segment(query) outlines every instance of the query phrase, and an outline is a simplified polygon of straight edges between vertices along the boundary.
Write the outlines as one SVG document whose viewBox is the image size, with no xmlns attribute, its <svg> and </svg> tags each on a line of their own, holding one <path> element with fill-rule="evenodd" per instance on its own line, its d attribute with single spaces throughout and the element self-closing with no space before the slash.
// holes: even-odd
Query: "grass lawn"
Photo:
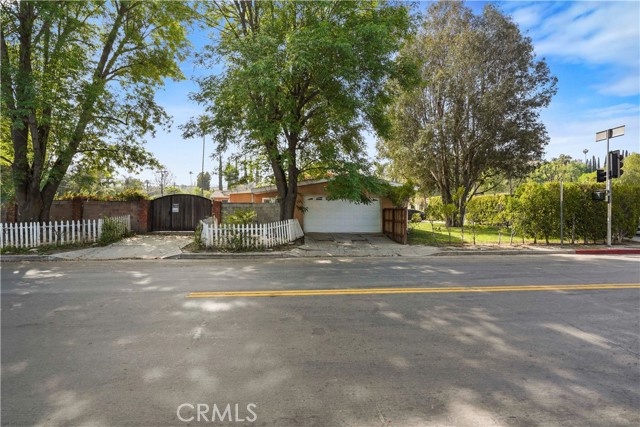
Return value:
<svg viewBox="0 0 640 427">
<path fill-rule="evenodd" d="M 434 222 L 432 230 L 431 222 L 425 221 L 418 223 L 409 223 L 409 228 L 408 243 L 411 245 L 420 245 L 443 246 L 454 245 L 458 246 L 467 245 L 473 245 L 474 241 L 473 233 L 473 229 L 470 225 L 464 226 L 464 243 L 462 240 L 462 231 L 461 227 L 450 227 L 451 235 L 450 238 L 447 228 L 443 222 Z M 478 245 L 498 245 L 499 241 L 499 228 L 490 226 L 475 226 L 475 243 Z M 509 246 L 510 232 L 509 228 L 503 228 L 500 244 L 505 246 Z M 522 236 L 516 235 L 513 240 L 513 245 L 523 245 Z M 525 238 L 524 244 L 534 244 L 534 239 Z M 550 239 L 550 244 L 560 244 L 560 239 Z M 570 245 L 570 235 L 565 238 L 565 245 Z M 538 239 L 537 244 L 545 244 L 544 239 Z M 580 240 L 576 240 L 577 245 L 583 242 Z"/>
</svg>

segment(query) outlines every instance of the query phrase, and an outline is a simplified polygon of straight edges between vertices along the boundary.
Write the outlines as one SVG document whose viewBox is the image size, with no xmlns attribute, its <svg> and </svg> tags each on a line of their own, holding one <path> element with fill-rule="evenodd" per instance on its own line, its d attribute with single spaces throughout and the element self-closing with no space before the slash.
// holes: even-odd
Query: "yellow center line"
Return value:
<svg viewBox="0 0 640 427">
<path fill-rule="evenodd" d="M 357 288 L 335 289 L 321 289 L 269 290 L 239 291 L 199 292 L 191 292 L 185 297 L 190 298 L 213 298 L 236 297 L 270 297 L 293 296 L 319 296 L 342 295 L 360 295 L 393 294 L 434 293 L 498 292 L 537 291 L 561 291 L 584 290 L 631 289 L 640 289 L 640 284 L 636 283 L 626 284 L 590 284 L 560 285 L 488 286 L 456 287 L 416 287 L 394 288 Z"/>
</svg>

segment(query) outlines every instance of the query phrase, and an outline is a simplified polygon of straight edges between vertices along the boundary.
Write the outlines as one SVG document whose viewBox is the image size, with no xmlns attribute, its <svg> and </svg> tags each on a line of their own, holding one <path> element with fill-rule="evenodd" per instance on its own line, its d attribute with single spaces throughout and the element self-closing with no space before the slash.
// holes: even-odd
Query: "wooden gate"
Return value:
<svg viewBox="0 0 640 427">
<path fill-rule="evenodd" d="M 407 224 L 408 214 L 406 208 L 385 208 L 383 211 L 383 231 L 386 236 L 399 243 L 403 244 L 407 244 Z"/>
<path fill-rule="evenodd" d="M 158 198 L 151 201 L 151 231 L 191 231 L 195 230 L 200 220 L 212 216 L 212 204 L 211 200 L 200 196 L 181 194 L 175 194 Z"/>
</svg>

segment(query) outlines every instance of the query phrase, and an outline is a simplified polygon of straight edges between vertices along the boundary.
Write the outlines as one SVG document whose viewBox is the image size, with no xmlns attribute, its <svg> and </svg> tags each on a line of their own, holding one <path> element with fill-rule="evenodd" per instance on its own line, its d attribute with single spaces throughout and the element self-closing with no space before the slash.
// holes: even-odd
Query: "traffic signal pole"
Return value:
<svg viewBox="0 0 640 427">
<path fill-rule="evenodd" d="M 612 220 L 612 195 L 611 172 L 611 156 L 609 152 L 609 141 L 611 132 L 607 130 L 606 163 L 605 167 L 606 175 L 607 204 L 607 238 L 606 243 L 608 247 L 612 246 L 611 236 Z"/>
<path fill-rule="evenodd" d="M 611 242 L 612 235 L 611 231 L 612 225 L 612 185 L 611 181 L 612 177 L 612 163 L 613 157 L 609 151 L 609 139 L 625 135 L 625 125 L 602 131 L 596 133 L 596 142 L 602 141 L 606 139 L 606 161 L 605 168 L 606 186 L 607 208 L 607 238 L 606 242 L 607 246 L 612 246 L 612 240 Z M 597 177 L 600 177 L 597 171 Z"/>
</svg>

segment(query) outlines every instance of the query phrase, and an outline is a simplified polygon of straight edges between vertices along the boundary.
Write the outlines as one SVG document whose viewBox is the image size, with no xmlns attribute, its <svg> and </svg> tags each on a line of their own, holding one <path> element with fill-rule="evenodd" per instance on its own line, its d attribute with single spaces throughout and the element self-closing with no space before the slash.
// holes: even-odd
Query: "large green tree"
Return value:
<svg viewBox="0 0 640 427">
<path fill-rule="evenodd" d="M 213 29 L 214 44 L 207 46 L 201 62 L 215 69 L 221 60 L 225 65 L 219 74 L 203 78 L 199 81 L 200 89 L 192 98 L 206 107 L 208 115 L 208 130 L 223 147 L 230 143 L 238 143 L 245 154 L 265 156 L 270 164 L 278 191 L 282 219 L 293 217 L 296 204 L 298 177 L 307 170 L 318 167 L 337 172 L 363 172 L 354 165 L 363 164 L 364 142 L 360 132 L 368 128 L 382 133 L 386 130 L 384 107 L 390 100 L 385 87 L 386 79 L 401 76 L 403 68 L 397 62 L 396 54 L 410 27 L 410 16 L 405 4 L 382 1 L 335 1 L 301 2 L 251 1 L 219 2 L 207 3 L 206 20 Z M 194 135 L 198 133 L 198 124 L 191 126 Z M 360 186 L 363 181 L 355 179 L 349 182 Z M 188 125 L 185 134 L 190 135 Z"/>
<path fill-rule="evenodd" d="M 58 1 L 54 2 L 21 0 L 1 2 L 2 28 L 0 33 L 2 125 L 2 141 L 11 141 L 10 145 L 3 144 L 2 159 L 11 165 L 19 221 L 46 220 L 55 194 L 69 167 L 75 163 L 89 163 L 108 170 L 118 166 L 132 170 L 138 166 L 157 164 L 151 154 L 143 149 L 141 139 L 158 125 L 167 125 L 169 118 L 154 100 L 154 93 L 166 78 L 183 78 L 177 62 L 182 59 L 188 45 L 185 28 L 180 24 L 192 19 L 193 9 L 187 3 L 160 1 Z"/>
<path fill-rule="evenodd" d="M 548 105 L 556 90 L 556 82 L 544 60 L 536 60 L 531 40 L 523 36 L 514 22 L 489 3 L 480 15 L 475 15 L 459 1 L 435 3 L 429 7 L 417 36 L 402 49 L 400 57 L 417 60 L 421 73 L 421 84 L 416 88 L 400 91 L 390 112 L 394 126 L 391 136 L 378 144 L 382 155 L 390 159 L 397 174 L 412 179 L 427 191 L 439 191 L 445 205 L 456 202 L 458 212 L 447 221 L 458 225 L 463 222 L 466 203 L 489 178 L 500 175 L 510 178 L 524 175 L 541 156 L 548 139 L 545 128 L 539 118 L 539 110 Z"/>
<path fill-rule="evenodd" d="M 207 191 L 209 191 L 211 186 L 211 175 L 209 172 L 205 172 L 204 175 L 201 171 L 197 176 L 197 187 Z"/>
<path fill-rule="evenodd" d="M 636 153 L 631 153 L 623 159 L 624 166 L 623 167 L 623 175 L 617 179 L 618 182 L 628 184 L 640 185 L 640 154 Z"/>
<path fill-rule="evenodd" d="M 587 172 L 587 166 L 581 161 L 575 160 L 567 155 L 560 155 L 560 156 L 549 161 L 544 161 L 527 177 L 532 181 L 540 183 L 560 181 L 569 182 L 577 182 L 581 176 Z"/>
</svg>

